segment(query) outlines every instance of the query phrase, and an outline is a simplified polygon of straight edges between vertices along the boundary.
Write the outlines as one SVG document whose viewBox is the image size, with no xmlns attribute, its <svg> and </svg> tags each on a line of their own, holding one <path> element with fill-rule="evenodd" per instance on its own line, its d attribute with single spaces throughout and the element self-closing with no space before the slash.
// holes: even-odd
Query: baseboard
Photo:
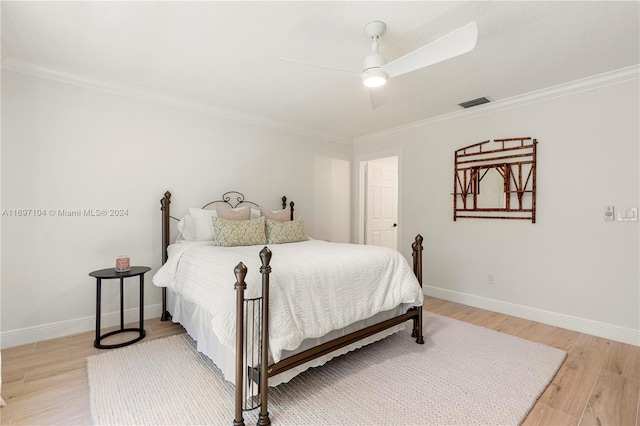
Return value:
<svg viewBox="0 0 640 426">
<path fill-rule="evenodd" d="M 87 317 L 30 327 L 2 332 L 0 335 L 0 348 L 3 349 L 69 335 L 91 331 L 95 331 L 96 319 L 95 315 Z M 120 319 L 120 311 L 108 313 L 103 313 L 101 317 L 101 328 L 106 327 L 110 327 L 119 325 Z M 162 308 L 161 304 L 157 304 L 144 307 L 144 319 L 157 318 L 161 316 Z M 139 321 L 139 308 L 131 308 L 124 311 L 124 319 L 125 323 L 131 323 Z"/>
<path fill-rule="evenodd" d="M 425 295 L 505 314 L 575 331 L 633 345 L 640 346 L 640 330 L 627 328 L 605 323 L 544 310 L 465 293 L 424 285 L 423 288 Z"/>
<path fill-rule="evenodd" d="M 640 346 L 640 330 L 636 330 L 563 314 L 556 313 L 526 306 L 484 297 L 431 286 L 424 285 L 424 294 L 434 297 L 530 320 L 633 345 Z M 12 347 L 89 331 L 95 331 L 95 315 L 82 318 L 7 331 L 0 334 L 0 348 L 4 349 Z M 102 315 L 102 327 L 108 327 L 119 325 L 119 312 L 112 312 Z M 157 318 L 161 316 L 162 308 L 160 304 L 145 306 L 144 313 L 144 319 Z M 125 323 L 136 322 L 139 317 L 139 308 L 125 310 Z"/>
</svg>

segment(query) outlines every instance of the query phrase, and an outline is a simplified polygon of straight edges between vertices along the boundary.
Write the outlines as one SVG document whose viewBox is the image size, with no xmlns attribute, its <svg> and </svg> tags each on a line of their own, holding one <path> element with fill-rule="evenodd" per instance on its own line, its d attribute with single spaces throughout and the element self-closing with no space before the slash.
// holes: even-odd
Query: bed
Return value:
<svg viewBox="0 0 640 426">
<path fill-rule="evenodd" d="M 424 343 L 422 332 L 422 237 L 418 235 L 412 245 L 413 267 L 395 250 L 371 246 L 327 242 L 310 238 L 306 235 L 302 218 L 294 218 L 294 203 L 282 196 L 282 210 L 272 211 L 245 199 L 241 193 L 233 191 L 199 209 L 189 209 L 189 214 L 180 219 L 170 216 L 171 194 L 167 191 L 161 200 L 162 220 L 162 253 L 163 265 L 153 277 L 154 284 L 162 288 L 163 320 L 171 319 L 182 324 L 197 344 L 198 350 L 208 356 L 221 370 L 225 378 L 236 385 L 234 425 L 244 425 L 243 411 L 260 408 L 258 425 L 270 425 L 268 409 L 268 388 L 288 381 L 308 368 L 320 366 L 330 359 L 381 339 L 404 328 L 407 321 L 412 321 L 412 335 L 418 344 Z M 171 220 L 178 221 L 176 242 L 170 243 Z"/>
</svg>

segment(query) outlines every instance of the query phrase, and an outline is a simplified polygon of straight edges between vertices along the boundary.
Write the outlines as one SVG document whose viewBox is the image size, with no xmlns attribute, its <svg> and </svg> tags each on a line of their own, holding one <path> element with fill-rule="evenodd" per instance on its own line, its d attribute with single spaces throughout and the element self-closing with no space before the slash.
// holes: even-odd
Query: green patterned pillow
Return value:
<svg viewBox="0 0 640 426">
<path fill-rule="evenodd" d="M 218 217 L 212 217 L 215 238 L 214 245 L 227 247 L 236 246 L 240 246 L 259 245 L 266 244 L 265 225 L 265 218 L 261 217 L 253 220 L 229 220 Z"/>
<path fill-rule="evenodd" d="M 294 242 L 305 241 L 308 239 L 305 232 L 302 218 L 298 218 L 292 221 L 283 222 L 267 219 L 266 222 L 266 228 L 267 242 L 270 244 L 277 244 Z"/>
</svg>

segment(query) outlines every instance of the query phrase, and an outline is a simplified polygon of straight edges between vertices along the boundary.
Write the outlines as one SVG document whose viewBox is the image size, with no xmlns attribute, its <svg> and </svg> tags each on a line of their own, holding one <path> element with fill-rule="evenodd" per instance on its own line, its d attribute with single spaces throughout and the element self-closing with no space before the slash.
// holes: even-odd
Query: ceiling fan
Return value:
<svg viewBox="0 0 640 426">
<path fill-rule="evenodd" d="M 477 39 L 477 24 L 472 22 L 444 36 L 389 62 L 381 55 L 378 49 L 378 41 L 386 29 L 386 23 L 379 21 L 373 21 L 365 25 L 364 32 L 372 40 L 371 53 L 364 58 L 362 71 L 360 72 L 307 63 L 285 58 L 278 58 L 284 61 L 346 73 L 362 78 L 362 83 L 370 89 L 380 88 L 386 84 L 388 79 L 417 70 L 471 51 L 475 46 Z M 372 107 L 376 108 L 386 104 L 386 95 L 370 90 Z"/>
</svg>

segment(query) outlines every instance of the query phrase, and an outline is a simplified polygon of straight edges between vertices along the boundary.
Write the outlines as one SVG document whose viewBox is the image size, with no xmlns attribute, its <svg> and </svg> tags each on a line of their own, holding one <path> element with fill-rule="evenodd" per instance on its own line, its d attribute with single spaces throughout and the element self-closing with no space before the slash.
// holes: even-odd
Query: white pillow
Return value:
<svg viewBox="0 0 640 426">
<path fill-rule="evenodd" d="M 178 234 L 175 242 L 190 241 L 195 241 L 195 235 L 194 222 L 192 216 L 186 215 L 178 222 L 177 227 Z"/>
<path fill-rule="evenodd" d="M 217 217 L 216 209 L 209 209 L 189 208 L 189 213 L 193 221 L 191 235 L 192 239 L 188 241 L 213 241 L 215 238 L 211 217 Z M 188 222 L 185 222 L 185 228 L 188 228 Z"/>
<path fill-rule="evenodd" d="M 185 215 L 179 222 L 177 226 L 179 234 L 175 241 L 215 241 L 215 236 L 211 217 L 217 217 L 217 213 L 215 209 L 188 208 L 189 214 Z M 251 208 L 251 219 L 255 219 L 260 217 L 260 210 Z M 246 207 L 232 209 L 238 211 Z"/>
</svg>

